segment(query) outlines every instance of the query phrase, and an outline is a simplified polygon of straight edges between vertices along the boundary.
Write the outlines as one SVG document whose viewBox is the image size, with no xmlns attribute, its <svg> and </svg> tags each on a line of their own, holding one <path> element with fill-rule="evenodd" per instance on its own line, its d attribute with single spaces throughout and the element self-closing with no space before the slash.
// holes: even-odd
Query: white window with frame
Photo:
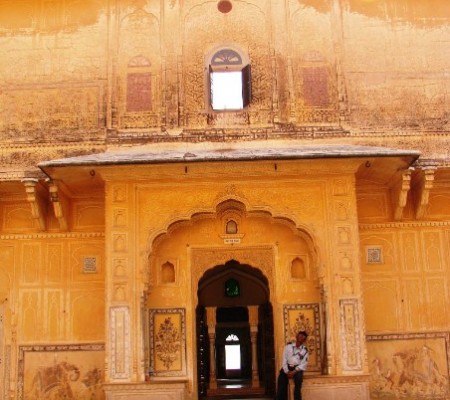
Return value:
<svg viewBox="0 0 450 400">
<path fill-rule="evenodd" d="M 215 51 L 209 60 L 208 67 L 209 72 L 208 77 L 210 91 L 209 96 L 210 108 L 214 111 L 237 111 L 245 109 L 250 103 L 251 99 L 251 67 L 246 58 L 242 53 L 228 47 Z"/>
<path fill-rule="evenodd" d="M 225 351 L 225 370 L 241 370 L 241 350 L 240 341 L 237 335 L 231 334 L 226 338 Z"/>
</svg>

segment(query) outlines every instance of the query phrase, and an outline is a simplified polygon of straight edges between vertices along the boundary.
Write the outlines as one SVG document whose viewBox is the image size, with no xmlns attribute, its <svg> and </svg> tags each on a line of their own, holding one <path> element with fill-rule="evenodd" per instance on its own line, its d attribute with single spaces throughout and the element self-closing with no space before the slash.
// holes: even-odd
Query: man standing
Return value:
<svg viewBox="0 0 450 400">
<path fill-rule="evenodd" d="M 307 348 L 304 344 L 308 336 L 305 331 L 301 331 L 297 334 L 295 343 L 290 343 L 286 345 L 283 354 L 283 363 L 278 377 L 277 400 L 288 400 L 288 385 L 289 379 L 293 379 L 295 384 L 294 391 L 294 400 L 302 400 L 301 390 L 303 379 L 303 374 L 307 367 L 308 363 L 309 353 Z"/>
</svg>

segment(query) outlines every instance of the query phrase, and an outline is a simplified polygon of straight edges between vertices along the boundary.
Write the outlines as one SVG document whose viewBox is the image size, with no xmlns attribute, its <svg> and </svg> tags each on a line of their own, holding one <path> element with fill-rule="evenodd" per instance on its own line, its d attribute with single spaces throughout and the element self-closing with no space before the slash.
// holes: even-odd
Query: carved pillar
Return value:
<svg viewBox="0 0 450 400">
<path fill-rule="evenodd" d="M 216 372 L 215 340 L 216 334 L 216 307 L 206 307 L 207 317 L 208 333 L 210 344 L 210 374 L 209 389 L 217 389 Z"/>
<path fill-rule="evenodd" d="M 333 316 L 327 325 L 328 339 L 334 343 L 328 343 L 328 369 L 330 374 L 354 374 L 358 375 L 367 373 L 367 356 L 365 340 L 365 330 L 363 312 L 361 281 L 361 269 L 359 265 L 359 236 L 356 206 L 356 198 L 354 180 L 353 176 L 344 176 L 332 182 L 332 193 L 330 207 L 334 212 L 332 216 L 333 222 L 333 231 L 329 231 L 330 237 L 330 242 L 333 246 L 332 257 L 329 264 L 331 268 L 328 272 L 328 282 L 326 292 L 327 309 Z"/>
<path fill-rule="evenodd" d="M 258 306 L 248 306 L 249 313 L 250 331 L 251 338 L 252 354 L 252 387 L 260 387 L 259 376 L 258 364 L 257 359 L 257 344 L 258 322 Z"/>
<path fill-rule="evenodd" d="M 133 329 L 130 327 L 139 327 L 143 324 L 140 303 L 135 300 L 132 294 L 136 292 L 136 272 L 132 266 L 135 252 L 133 248 L 134 241 L 134 220 L 130 206 L 133 202 L 133 193 L 126 184 L 114 184 L 107 182 L 106 191 L 106 230 L 105 234 L 106 248 L 106 300 L 107 314 L 106 355 L 107 362 L 105 376 L 107 383 L 137 382 L 145 380 L 142 362 L 141 348 L 142 338 L 141 329 Z"/>
</svg>

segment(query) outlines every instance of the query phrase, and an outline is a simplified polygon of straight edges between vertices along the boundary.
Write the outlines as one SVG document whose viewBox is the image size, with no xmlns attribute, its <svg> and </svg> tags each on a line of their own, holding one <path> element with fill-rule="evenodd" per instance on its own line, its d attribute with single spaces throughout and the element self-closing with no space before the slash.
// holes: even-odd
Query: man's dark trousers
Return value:
<svg viewBox="0 0 450 400">
<path fill-rule="evenodd" d="M 289 379 L 286 373 L 281 369 L 278 377 L 277 394 L 277 400 L 288 400 L 288 385 Z M 295 374 L 293 379 L 295 384 L 294 389 L 294 400 L 302 400 L 301 391 L 302 384 L 303 380 L 303 371 L 300 370 Z"/>
</svg>

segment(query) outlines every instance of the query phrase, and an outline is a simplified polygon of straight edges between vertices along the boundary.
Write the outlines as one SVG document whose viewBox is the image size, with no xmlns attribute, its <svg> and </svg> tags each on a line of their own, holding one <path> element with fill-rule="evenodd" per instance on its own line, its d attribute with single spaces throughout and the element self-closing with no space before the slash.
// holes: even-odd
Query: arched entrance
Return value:
<svg viewBox="0 0 450 400">
<path fill-rule="evenodd" d="M 273 316 L 268 281 L 260 270 L 249 265 L 241 264 L 235 260 L 231 260 L 222 265 L 216 266 L 205 272 L 198 284 L 197 329 L 197 361 L 199 398 L 238 395 L 262 395 L 273 396 L 275 389 L 275 374 L 273 324 Z"/>
</svg>

